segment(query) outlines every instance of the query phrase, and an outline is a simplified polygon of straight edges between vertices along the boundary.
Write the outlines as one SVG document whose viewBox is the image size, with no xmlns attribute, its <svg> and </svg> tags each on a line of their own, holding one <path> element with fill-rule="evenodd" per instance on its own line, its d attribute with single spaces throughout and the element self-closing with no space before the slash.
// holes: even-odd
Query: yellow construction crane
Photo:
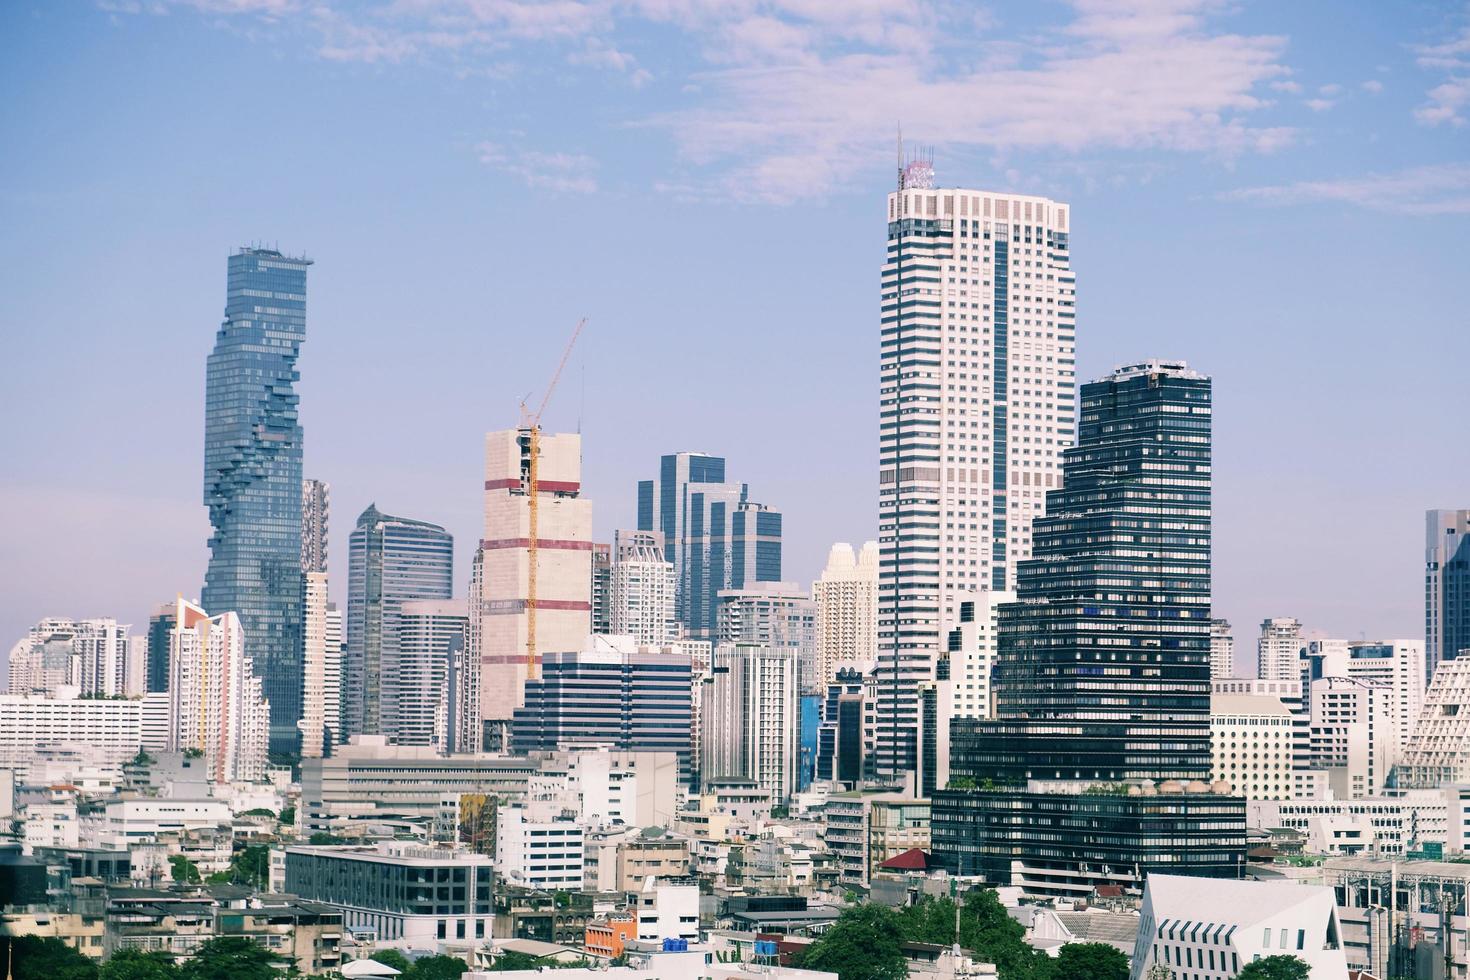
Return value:
<svg viewBox="0 0 1470 980">
<path fill-rule="evenodd" d="M 526 416 L 523 426 L 529 429 L 529 455 L 527 488 L 529 497 L 527 613 L 527 678 L 535 678 L 537 673 L 537 606 L 539 531 L 539 489 L 540 421 L 575 344 L 587 321 L 584 316 L 576 325 L 534 415 Z"/>
</svg>

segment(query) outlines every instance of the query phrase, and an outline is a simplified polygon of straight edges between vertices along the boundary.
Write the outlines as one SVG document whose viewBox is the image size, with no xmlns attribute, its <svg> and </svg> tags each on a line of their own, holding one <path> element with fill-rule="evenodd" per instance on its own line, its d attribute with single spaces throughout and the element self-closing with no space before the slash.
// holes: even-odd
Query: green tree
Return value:
<svg viewBox="0 0 1470 980">
<path fill-rule="evenodd" d="M 120 950 L 103 964 L 100 971 L 100 980 L 176 980 L 180 973 L 170 954 L 160 951 Z"/>
<path fill-rule="evenodd" d="M 538 958 L 522 952 L 511 950 L 499 952 L 489 967 L 490 971 L 509 971 L 532 970 L 537 969 L 541 964 Z"/>
<path fill-rule="evenodd" d="M 1310 973 L 1310 966 L 1300 958 L 1289 955 L 1273 955 L 1247 964 L 1237 976 L 1237 980 L 1308 980 Z"/>
<path fill-rule="evenodd" d="M 384 949 L 371 954 L 370 959 L 395 969 L 405 974 L 411 969 L 411 965 L 403 954 L 394 949 Z"/>
<path fill-rule="evenodd" d="M 222 936 L 207 941 L 198 948 L 193 958 L 184 964 L 179 971 L 179 980 L 276 980 L 283 975 L 286 963 L 282 958 L 247 938 L 239 936 Z"/>
<path fill-rule="evenodd" d="M 1001 980 L 1049 980 L 1054 962 L 1045 954 L 1033 949 L 1024 942 L 1024 927 L 1007 913 L 994 890 L 980 889 L 969 892 L 961 909 L 959 942 L 982 962 L 995 963 Z"/>
<path fill-rule="evenodd" d="M 906 941 L 950 945 L 955 942 L 956 903 L 948 897 L 932 898 L 901 909 L 899 913 L 900 927 Z"/>
<path fill-rule="evenodd" d="M 181 854 L 170 855 L 169 860 L 173 880 L 182 883 L 198 883 L 202 880 L 197 864 Z"/>
<path fill-rule="evenodd" d="M 834 924 L 806 950 L 800 964 L 803 968 L 836 973 L 841 980 L 904 980 L 907 975 L 907 962 L 900 947 L 904 937 L 898 914 L 887 907 L 869 904 L 845 909 Z"/>
<path fill-rule="evenodd" d="M 1052 980 L 1128 980 L 1130 973 L 1128 957 L 1115 947 L 1104 943 L 1069 943 L 1062 947 L 1051 971 Z"/>
<path fill-rule="evenodd" d="M 261 887 L 265 887 L 269 874 L 269 848 L 265 845 L 249 845 L 234 854 L 230 867 L 229 879 L 235 883 Z"/>
<path fill-rule="evenodd" d="M 434 955 L 421 958 L 413 963 L 407 974 L 408 980 L 457 980 L 468 968 L 462 960 L 446 955 Z"/>
<path fill-rule="evenodd" d="M 287 825 L 294 825 L 296 812 L 296 807 L 292 806 L 288 806 L 280 812 L 278 819 L 280 823 Z"/>
<path fill-rule="evenodd" d="M 308 840 L 309 844 L 320 846 L 340 844 L 347 842 L 347 838 L 342 837 L 325 832 L 318 831 L 311 834 Z"/>
<path fill-rule="evenodd" d="M 96 963 L 58 938 L 25 936 L 3 940 L 11 946 L 8 951 L 13 965 L 13 980 L 96 980 L 98 973 Z"/>
</svg>

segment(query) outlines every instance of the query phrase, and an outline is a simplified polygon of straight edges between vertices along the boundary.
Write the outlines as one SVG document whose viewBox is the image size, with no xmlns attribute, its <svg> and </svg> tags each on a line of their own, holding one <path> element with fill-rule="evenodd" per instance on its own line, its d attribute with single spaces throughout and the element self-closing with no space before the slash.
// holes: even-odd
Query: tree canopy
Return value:
<svg viewBox="0 0 1470 980">
<path fill-rule="evenodd" d="M 1310 980 L 1310 966 L 1300 958 L 1290 955 L 1273 955 L 1247 964 L 1237 976 L 1237 980 Z"/>
<path fill-rule="evenodd" d="M 903 980 L 907 975 L 907 961 L 900 946 L 905 940 L 898 913 L 885 906 L 866 904 L 845 909 L 834 924 L 814 943 L 806 949 L 799 965 L 806 969 L 836 973 L 841 980 Z"/>
<path fill-rule="evenodd" d="M 180 971 L 169 954 L 160 951 L 120 950 L 112 955 L 100 968 L 100 980 L 177 980 Z"/>
<path fill-rule="evenodd" d="M 238 936 L 222 936 L 207 941 L 196 950 L 194 957 L 185 963 L 179 971 L 180 980 L 277 980 L 287 964 L 282 958 L 246 937 Z"/>
<path fill-rule="evenodd" d="M 58 938 L 24 936 L 2 940 L 10 945 L 9 953 L 13 967 L 13 980 L 95 980 L 99 976 L 96 963 Z"/>
<path fill-rule="evenodd" d="M 1053 964 L 1051 974 L 1052 980 L 1128 980 L 1130 969 L 1128 957 L 1115 947 L 1104 943 L 1070 943 L 1063 946 Z"/>
</svg>

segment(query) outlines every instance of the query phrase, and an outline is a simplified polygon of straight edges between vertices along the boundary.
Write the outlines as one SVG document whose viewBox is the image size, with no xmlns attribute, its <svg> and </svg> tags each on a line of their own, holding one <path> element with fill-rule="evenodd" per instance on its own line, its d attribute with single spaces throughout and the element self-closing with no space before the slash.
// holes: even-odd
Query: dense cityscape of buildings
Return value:
<svg viewBox="0 0 1470 980">
<path fill-rule="evenodd" d="M 1301 953 L 1318 977 L 1465 976 L 1470 848 L 1470 656 L 1470 509 L 1427 512 L 1424 637 L 1342 640 L 1283 615 L 1261 622 L 1253 668 L 1242 672 L 1235 626 L 1212 612 L 1213 380 L 1182 360 L 1142 359 L 1079 385 L 1071 206 L 1041 197 L 936 186 L 931 162 L 913 158 L 888 199 L 880 304 L 876 540 L 836 544 L 811 588 L 783 578 L 784 511 L 757 501 L 721 455 L 665 452 L 610 542 L 595 541 L 578 434 L 541 431 L 538 414 L 485 435 L 483 485 L 463 488 L 484 512 L 466 582 L 455 581 L 453 539 L 441 525 L 366 508 L 351 528 L 345 577 L 328 569 L 331 486 L 305 476 L 296 359 L 306 335 L 307 259 L 249 247 L 227 257 L 226 313 L 206 366 L 204 497 L 213 531 L 201 589 L 165 582 L 146 626 L 47 611 L 11 649 L 0 728 L 0 937 L 55 936 L 95 960 L 126 950 L 163 950 L 184 961 L 216 935 L 247 935 L 313 974 L 352 976 L 351 964 L 383 950 L 454 957 L 476 971 L 512 952 L 540 963 L 690 980 L 736 966 L 816 980 L 835 976 L 792 967 L 791 955 L 859 901 L 896 906 L 993 887 L 1038 950 L 1107 935 L 1139 977 L 1225 978 L 1271 952 Z M 909 972 L 994 977 L 947 946 L 910 952 Z"/>
</svg>

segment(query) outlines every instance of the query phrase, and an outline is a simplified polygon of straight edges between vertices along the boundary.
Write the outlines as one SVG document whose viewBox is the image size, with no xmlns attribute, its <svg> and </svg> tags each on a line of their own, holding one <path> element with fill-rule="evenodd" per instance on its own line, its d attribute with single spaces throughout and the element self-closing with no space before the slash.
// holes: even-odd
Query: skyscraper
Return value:
<svg viewBox="0 0 1470 980">
<path fill-rule="evenodd" d="M 414 600 L 401 603 L 396 675 L 393 681 L 395 716 L 390 734 L 396 745 L 433 746 L 442 752 L 447 750 L 451 740 L 449 729 L 452 719 L 449 678 L 451 663 L 462 656 L 467 616 L 465 601 Z"/>
<path fill-rule="evenodd" d="M 1294 619 L 1277 617 L 1263 621 L 1258 642 L 1258 678 L 1266 680 L 1302 680 L 1303 664 L 1302 650 L 1304 643 L 1300 622 Z"/>
<path fill-rule="evenodd" d="M 812 597 L 817 609 L 816 630 L 817 684 L 823 687 L 834 680 L 838 670 L 858 665 L 870 665 L 875 662 L 877 653 L 878 581 L 879 550 L 877 541 L 863 543 L 860 553 L 856 557 L 851 544 L 839 543 L 832 545 L 826 566 L 812 588 Z"/>
<path fill-rule="evenodd" d="M 798 584 L 772 582 L 759 584 L 743 589 L 722 590 L 719 599 L 715 643 L 719 645 L 745 644 L 770 649 L 791 651 L 796 662 L 798 694 L 817 693 L 826 689 L 816 678 L 816 606 Z"/>
<path fill-rule="evenodd" d="M 1211 790 L 1210 677 L 1211 383 L 1181 362 L 1152 361 L 1120 369 L 1082 389 L 1080 443 L 1066 452 L 1065 488 L 1050 492 L 1046 515 L 1035 522 L 1035 557 L 1017 563 L 1017 601 L 999 609 L 999 650 L 994 675 L 997 717 L 990 721 L 957 719 L 951 731 L 951 776 L 980 782 L 993 780 L 999 788 L 936 792 L 934 848 L 963 873 L 983 873 L 993 882 L 1015 881 L 1037 891 L 1062 895 L 1071 884 L 1136 881 L 1140 872 L 1157 871 L 1238 877 L 1244 867 L 1244 800 Z"/>
<path fill-rule="evenodd" d="M 659 478 L 638 483 L 637 528 L 662 533 L 665 557 L 675 565 L 677 614 L 687 636 L 698 639 L 713 639 L 719 591 L 744 588 L 756 582 L 780 581 L 782 560 L 782 514 L 749 499 L 747 485 L 726 481 L 726 460 L 701 453 L 683 452 L 661 457 Z"/>
<path fill-rule="evenodd" d="M 615 533 L 615 560 L 610 569 L 610 623 L 608 632 L 632 637 L 640 644 L 664 644 L 680 638 L 680 628 L 676 613 L 676 582 L 673 565 L 665 559 L 661 534 L 655 531 L 633 531 L 621 530 Z"/>
<path fill-rule="evenodd" d="M 714 649 L 710 681 L 704 691 L 701 779 L 706 783 L 727 779 L 752 780 L 771 793 L 774 800 L 786 802 L 798 788 L 798 674 L 795 650 L 742 644 L 722 644 Z"/>
<path fill-rule="evenodd" d="M 535 494 L 531 487 L 532 433 L 529 427 L 488 433 L 486 437 L 484 536 L 481 543 L 479 630 L 475 637 L 479 662 L 478 678 L 480 737 L 476 742 L 490 748 L 501 748 L 516 708 L 523 704 L 525 681 L 535 670 L 527 661 L 551 652 L 581 651 L 591 630 L 591 502 L 581 495 L 580 435 L 540 433 Z M 535 592 L 531 590 L 532 562 L 531 545 L 533 513 L 535 522 Z"/>
<path fill-rule="evenodd" d="M 229 611 L 210 618 L 204 609 L 180 598 L 176 601 L 175 625 L 171 635 L 168 750 L 173 751 L 198 750 L 203 753 L 208 776 L 214 782 L 257 781 L 264 778 L 267 759 L 269 706 L 263 697 L 263 686 L 246 649 L 246 639 L 237 616 Z"/>
<path fill-rule="evenodd" d="M 176 603 L 165 603 L 157 607 L 150 617 L 147 636 L 146 691 L 151 692 L 167 692 L 168 686 L 170 647 L 170 638 L 174 625 Z"/>
<path fill-rule="evenodd" d="M 349 569 L 347 615 L 347 647 L 343 703 L 344 725 L 347 735 L 368 734 L 394 735 L 398 718 L 400 669 L 399 650 L 401 604 L 408 600 L 451 598 L 453 537 L 439 525 L 382 514 L 371 504 L 360 517 L 349 541 Z"/>
<path fill-rule="evenodd" d="M 207 365 L 205 412 L 204 497 L 213 531 L 201 602 L 206 611 L 236 613 L 244 631 L 244 642 L 271 706 L 270 751 L 291 754 L 298 746 L 303 691 L 302 647 L 301 512 L 303 431 L 297 415 L 296 360 L 305 335 L 306 273 L 311 261 L 267 249 L 243 248 L 228 258 L 226 311 Z"/>
<path fill-rule="evenodd" d="M 1059 458 L 1074 439 L 1075 281 L 1069 263 L 1069 206 L 1044 198 L 933 186 L 932 162 L 918 159 L 903 170 L 898 191 L 887 196 L 888 248 L 881 276 L 879 522 L 880 544 L 878 738 L 875 763 L 879 776 L 902 779 L 915 768 L 918 683 L 931 679 L 942 636 L 958 617 L 958 595 L 983 589 L 1008 590 L 1015 583 L 1015 562 L 1031 556 L 1031 521 L 1042 513 L 1047 491 L 1060 486 Z"/>
<path fill-rule="evenodd" d="M 33 626 L 23 638 L 12 647 L 9 656 L 9 693 L 55 696 L 60 685 L 73 686 L 86 695 L 121 696 L 144 693 L 129 688 L 131 646 L 128 625 L 120 625 L 112 618 L 80 619 L 48 618 Z"/>
<path fill-rule="evenodd" d="M 326 716 L 329 649 L 328 644 L 328 613 L 329 597 L 328 566 L 329 485 L 322 481 L 304 480 L 302 486 L 302 526 L 301 559 L 303 575 L 303 694 L 301 728 L 301 757 L 317 757 L 323 754 L 327 740 L 337 732 L 336 721 L 329 725 Z"/>
<path fill-rule="evenodd" d="M 1210 662 L 1212 678 L 1226 678 L 1234 676 L 1234 640 L 1231 625 L 1227 619 L 1213 619 L 1211 625 Z"/>
<path fill-rule="evenodd" d="M 1430 676 L 1441 661 L 1453 659 L 1462 651 L 1470 649 L 1470 510 L 1431 510 L 1426 513 L 1426 567 L 1425 576 L 1426 598 L 1426 668 Z"/>
</svg>

